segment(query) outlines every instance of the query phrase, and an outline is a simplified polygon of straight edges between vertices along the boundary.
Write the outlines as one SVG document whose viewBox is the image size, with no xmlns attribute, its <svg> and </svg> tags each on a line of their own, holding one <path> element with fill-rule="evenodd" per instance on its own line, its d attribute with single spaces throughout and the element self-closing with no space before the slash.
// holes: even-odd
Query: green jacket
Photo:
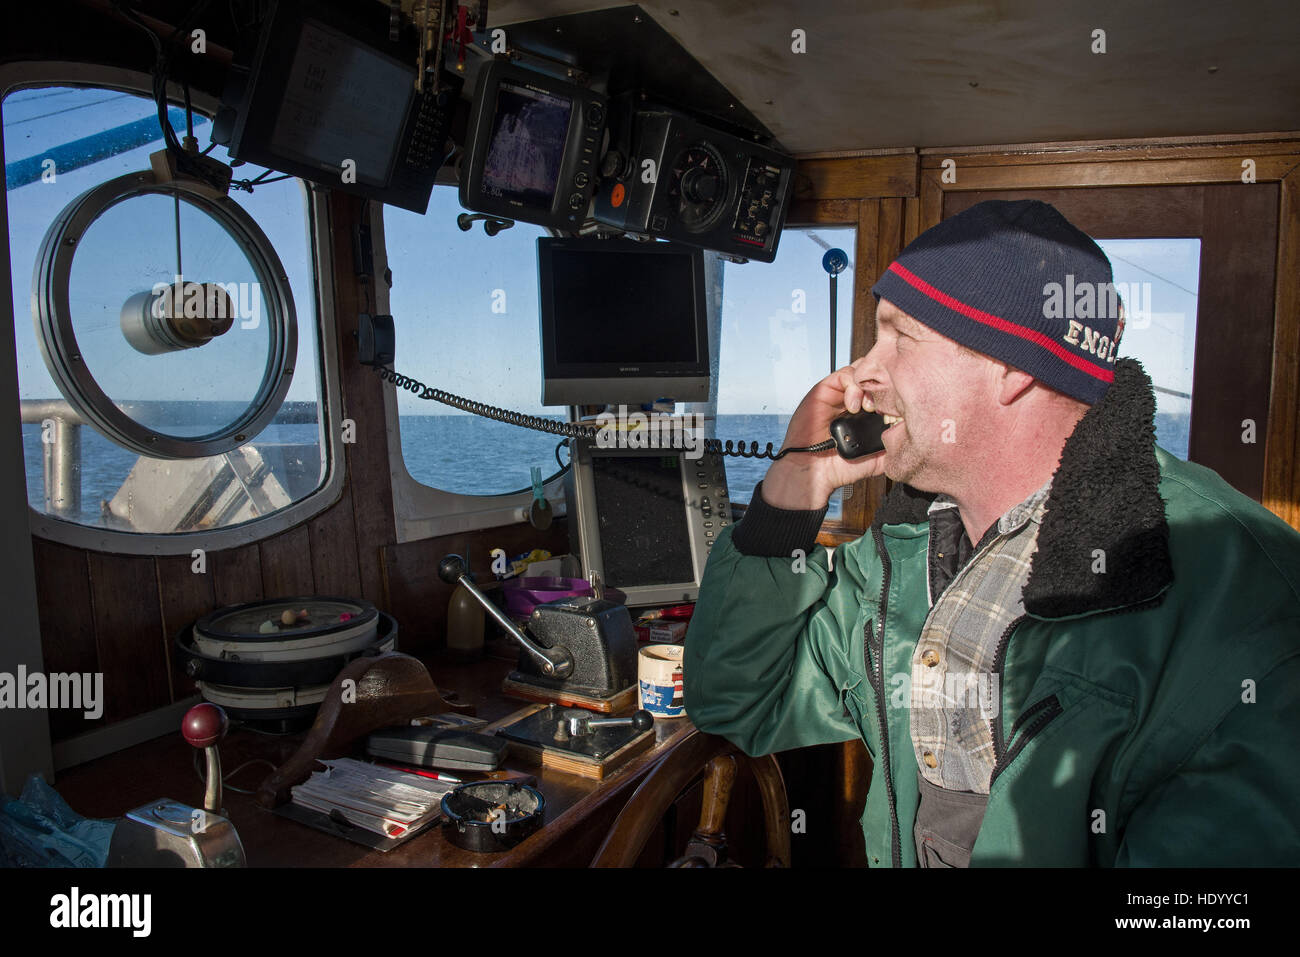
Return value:
<svg viewBox="0 0 1300 957">
<path fill-rule="evenodd" d="M 1206 468 L 1182 462 L 1154 444 L 1151 382 L 1135 360 L 1120 360 L 1107 396 L 1084 416 L 1067 442 L 1051 490 L 1023 597 L 1026 611 L 1001 638 L 1000 705 L 992 726 L 998 764 L 970 865 L 1298 865 L 1300 856 L 1300 534 Z M 875 764 L 862 822 L 870 865 L 917 866 L 912 830 L 919 796 L 904 680 L 927 612 L 928 496 L 897 484 L 878 511 L 871 533 L 837 549 L 833 569 L 812 540 L 821 514 L 776 510 L 759 503 L 739 525 L 723 530 L 710 558 L 685 646 L 685 707 L 698 728 L 730 738 L 751 755 L 861 737 Z M 798 547 L 808 555 L 802 573 L 791 553 Z"/>
</svg>

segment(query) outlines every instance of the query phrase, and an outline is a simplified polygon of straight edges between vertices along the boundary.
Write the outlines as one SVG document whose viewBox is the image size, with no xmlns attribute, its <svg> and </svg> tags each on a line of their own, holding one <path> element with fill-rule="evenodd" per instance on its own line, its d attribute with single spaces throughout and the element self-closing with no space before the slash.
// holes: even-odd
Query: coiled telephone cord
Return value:
<svg viewBox="0 0 1300 957">
<path fill-rule="evenodd" d="M 375 372 L 397 388 L 409 391 L 422 399 L 435 401 L 483 417 L 544 433 L 575 438 L 595 439 L 599 431 L 596 427 L 576 423 L 562 422 L 509 410 L 470 400 L 442 390 L 436 389 L 386 367 L 374 365 Z M 835 448 L 835 442 L 829 439 L 809 447 L 784 449 L 778 452 L 774 451 L 772 442 L 766 443 L 766 448 L 760 451 L 758 442 L 735 443 L 731 440 L 705 439 L 702 447 L 706 453 L 733 457 L 777 460 L 792 452 L 817 453 Z"/>
</svg>

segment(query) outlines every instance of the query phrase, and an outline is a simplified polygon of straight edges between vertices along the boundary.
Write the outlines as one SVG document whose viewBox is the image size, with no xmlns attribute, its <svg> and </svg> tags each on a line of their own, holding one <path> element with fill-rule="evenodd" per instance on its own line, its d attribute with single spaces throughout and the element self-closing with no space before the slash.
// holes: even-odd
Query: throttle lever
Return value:
<svg viewBox="0 0 1300 957">
<path fill-rule="evenodd" d="M 533 660 L 545 676 L 562 680 L 573 674 L 573 660 L 567 649 L 557 646 L 548 649 L 542 648 L 529 638 L 499 609 L 480 591 L 469 576 L 464 561 L 460 556 L 452 554 L 445 557 L 439 563 L 438 572 L 440 579 L 447 583 L 464 587 L 483 607 L 488 614 L 508 633 Z"/>
</svg>

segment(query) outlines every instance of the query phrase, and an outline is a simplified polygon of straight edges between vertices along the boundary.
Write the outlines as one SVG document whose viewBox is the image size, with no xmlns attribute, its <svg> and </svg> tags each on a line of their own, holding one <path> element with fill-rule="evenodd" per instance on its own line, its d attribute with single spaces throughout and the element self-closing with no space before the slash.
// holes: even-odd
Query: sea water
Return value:
<svg viewBox="0 0 1300 957">
<path fill-rule="evenodd" d="M 501 494 L 529 488 L 531 466 L 540 467 L 545 478 L 553 477 L 569 459 L 562 438 L 471 415 L 403 415 L 399 424 L 404 466 L 416 480 L 439 489 L 466 494 Z M 320 484 L 318 424 L 300 421 L 271 423 L 254 441 L 279 481 L 295 498 L 303 497 Z M 110 441 L 90 426 L 81 427 L 81 521 L 99 525 L 103 505 L 117 493 L 138 456 Z M 774 415 L 719 415 L 712 431 L 718 439 L 748 444 L 757 440 L 760 451 L 770 442 L 775 450 L 781 447 L 789 417 Z M 725 457 L 726 477 L 733 502 L 747 502 L 771 463 L 769 459 Z M 23 425 L 24 450 L 29 501 L 38 511 L 44 511 L 43 451 L 39 424 Z M 1186 459 L 1188 440 L 1188 415 L 1160 413 L 1156 414 L 1157 442 L 1172 453 Z M 275 451 L 284 448 L 297 449 L 298 468 L 292 468 Z M 838 494 L 833 498 L 828 518 L 834 520 L 842 511 Z"/>
</svg>

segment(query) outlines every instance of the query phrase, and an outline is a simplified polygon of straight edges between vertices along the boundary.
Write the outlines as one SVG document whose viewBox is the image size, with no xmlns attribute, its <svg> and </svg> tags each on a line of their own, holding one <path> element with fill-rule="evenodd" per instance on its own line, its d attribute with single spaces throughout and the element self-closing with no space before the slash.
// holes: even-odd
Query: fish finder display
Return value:
<svg viewBox="0 0 1300 957">
<path fill-rule="evenodd" d="M 550 209 L 564 153 L 572 103 L 569 98 L 546 93 L 503 81 L 499 87 L 491 141 L 483 170 L 483 190 L 488 196 L 538 209 Z"/>
<path fill-rule="evenodd" d="M 617 587 L 623 587 L 691 582 L 695 577 L 687 524 L 679 459 L 678 455 L 608 456 L 592 455 L 592 466 L 601 546 L 606 581 Z"/>
</svg>

